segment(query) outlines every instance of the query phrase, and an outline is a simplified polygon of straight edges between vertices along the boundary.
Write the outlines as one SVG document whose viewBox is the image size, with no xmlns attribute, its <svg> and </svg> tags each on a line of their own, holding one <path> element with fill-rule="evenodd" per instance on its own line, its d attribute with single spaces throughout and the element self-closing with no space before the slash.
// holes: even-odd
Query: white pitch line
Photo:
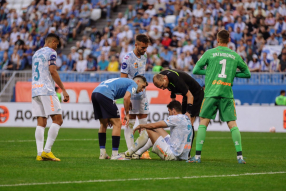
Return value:
<svg viewBox="0 0 286 191">
<path fill-rule="evenodd" d="M 32 183 L 12 184 L 3 185 L 0 185 L 0 187 L 8 187 L 27 186 L 41 185 L 45 185 L 68 184 L 75 184 L 88 183 L 107 182 L 122 182 L 131 181 L 158 180 L 165 180 L 184 179 L 189 179 L 208 178 L 219 178 L 228 177 L 247 176 L 264 175 L 281 174 L 285 174 L 286 172 L 282 171 L 283 172 L 271 172 L 251 173 L 238 174 L 220 175 L 206 175 L 200 176 L 180 177 L 165 177 L 158 178 L 160 177 L 150 178 L 141 178 L 121 179 L 111 179 L 103 180 L 105 179 L 100 180 L 96 180 L 76 181 L 70 181 L 56 182 L 52 182 Z"/>
<path fill-rule="evenodd" d="M 286 139 L 286 137 L 242 137 L 242 139 Z M 56 139 L 56 141 L 98 141 L 98 139 Z M 1 141 L 0 142 L 1 143 L 8 143 L 25 142 L 35 142 L 35 140 L 3 140 Z M 233 139 L 230 137 L 206 137 L 206 139 Z M 123 138 L 121 138 L 121 140 L 126 140 Z M 113 140 L 111 139 L 106 139 L 109 140 Z"/>
</svg>

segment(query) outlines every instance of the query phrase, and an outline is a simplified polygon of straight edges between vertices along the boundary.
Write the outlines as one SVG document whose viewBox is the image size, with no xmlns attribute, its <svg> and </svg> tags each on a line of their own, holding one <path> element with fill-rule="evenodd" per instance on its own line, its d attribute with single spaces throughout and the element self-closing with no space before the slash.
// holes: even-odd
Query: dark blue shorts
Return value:
<svg viewBox="0 0 286 191">
<path fill-rule="evenodd" d="M 93 105 L 94 110 L 94 114 L 95 120 L 102 119 L 116 118 L 120 118 L 119 111 L 114 101 L 107 97 L 97 92 L 93 92 L 91 98 Z"/>
</svg>

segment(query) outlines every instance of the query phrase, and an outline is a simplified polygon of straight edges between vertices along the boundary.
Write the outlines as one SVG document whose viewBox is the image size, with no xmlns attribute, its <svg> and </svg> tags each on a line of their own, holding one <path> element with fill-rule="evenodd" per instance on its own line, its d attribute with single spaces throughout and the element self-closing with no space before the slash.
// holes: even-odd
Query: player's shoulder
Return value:
<svg viewBox="0 0 286 191">
<path fill-rule="evenodd" d="M 134 58 L 133 57 L 133 51 L 131 51 L 127 53 L 127 54 L 122 58 L 126 60 Z"/>
</svg>

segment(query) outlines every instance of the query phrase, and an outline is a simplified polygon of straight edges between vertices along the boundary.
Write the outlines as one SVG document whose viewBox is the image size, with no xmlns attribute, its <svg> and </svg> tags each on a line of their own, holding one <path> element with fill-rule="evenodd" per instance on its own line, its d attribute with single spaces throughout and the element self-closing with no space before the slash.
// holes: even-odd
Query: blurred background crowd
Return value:
<svg viewBox="0 0 286 191">
<path fill-rule="evenodd" d="M 1 0 L 0 17 L 0 70 L 31 70 L 32 58 L 34 52 L 43 47 L 45 36 L 49 33 L 57 33 L 61 39 L 61 45 L 58 49 L 57 66 L 59 71 L 75 71 L 79 72 L 90 71 L 108 71 L 115 72 L 120 71 L 121 59 L 134 48 L 134 37 L 140 33 L 146 33 L 150 38 L 150 44 L 147 50 L 148 59 L 146 71 L 153 71 L 157 72 L 167 68 L 176 69 L 190 72 L 202 54 L 206 51 L 217 46 L 216 35 L 219 30 L 225 29 L 230 32 L 231 41 L 228 46 L 242 57 L 252 72 L 286 72 L 286 6 L 285 1 L 277 0 L 131 0 L 119 1 L 123 4 L 128 5 L 126 10 L 122 12 L 118 11 L 118 0 L 35 0 L 19 11 L 9 7 L 9 1 Z M 101 19 L 105 20 L 106 24 L 103 28 L 99 28 L 96 21 L 90 21 L 92 9 L 101 9 Z M 112 19 L 111 15 L 118 15 Z"/>
</svg>

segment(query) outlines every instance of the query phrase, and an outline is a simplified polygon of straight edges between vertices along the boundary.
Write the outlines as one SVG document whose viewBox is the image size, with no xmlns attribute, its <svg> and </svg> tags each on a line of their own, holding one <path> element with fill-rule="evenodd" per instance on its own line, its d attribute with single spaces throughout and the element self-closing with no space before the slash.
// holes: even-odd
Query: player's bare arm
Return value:
<svg viewBox="0 0 286 191">
<path fill-rule="evenodd" d="M 127 91 L 123 99 L 124 99 L 124 104 L 125 114 L 125 118 L 124 118 L 126 121 L 126 126 L 128 126 L 129 122 L 129 111 L 131 103 L 130 98 L 131 100 L 131 93 Z"/>
<path fill-rule="evenodd" d="M 63 92 L 64 100 L 62 101 L 66 102 L 69 101 L 69 96 L 64 87 L 57 71 L 57 69 L 56 65 L 50 65 L 49 68 L 51 75 L 53 79 L 60 88 L 61 88 Z"/>
<path fill-rule="evenodd" d="M 138 129 L 139 133 L 142 129 L 154 130 L 153 129 L 163 128 L 167 128 L 168 127 L 166 123 L 164 121 L 160 121 L 155 123 L 144 124 L 138 125 L 133 131 L 133 135 Z"/>
</svg>

